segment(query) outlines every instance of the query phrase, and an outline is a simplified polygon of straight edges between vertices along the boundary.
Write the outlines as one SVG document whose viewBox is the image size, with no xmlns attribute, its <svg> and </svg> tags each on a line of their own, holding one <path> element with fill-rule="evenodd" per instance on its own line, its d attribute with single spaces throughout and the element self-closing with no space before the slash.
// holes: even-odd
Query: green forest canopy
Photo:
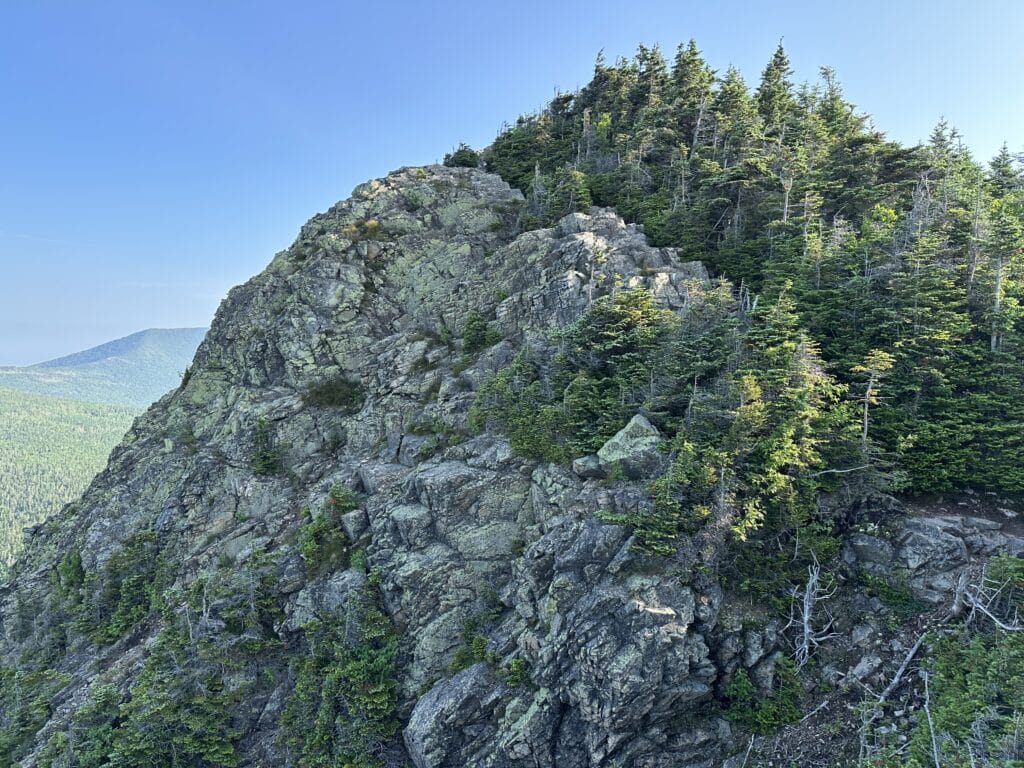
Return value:
<svg viewBox="0 0 1024 768">
<path fill-rule="evenodd" d="M 128 407 L 87 403 L 10 390 L 0 389 L 0 570 L 11 562 L 21 547 L 22 528 L 40 521 L 80 494 L 92 478 L 105 464 L 110 451 L 119 442 L 138 410 Z"/>
<path fill-rule="evenodd" d="M 657 47 L 640 46 L 635 58 L 609 64 L 599 56 L 592 81 L 576 93 L 559 94 L 541 113 L 521 117 L 481 154 L 485 165 L 527 194 L 527 225 L 548 225 L 563 215 L 595 205 L 612 206 L 628 220 L 642 224 L 652 244 L 677 247 L 683 259 L 701 259 L 713 273 L 769 300 L 786 290 L 831 376 L 848 386 L 848 398 L 871 405 L 871 443 L 892 468 L 896 486 L 922 492 L 969 486 L 1013 492 L 1024 491 L 1024 320 L 1020 311 L 1024 254 L 1024 183 L 1019 162 L 1005 148 L 986 166 L 973 159 L 956 131 L 940 121 L 925 146 L 905 147 L 886 139 L 847 101 L 833 71 L 823 68 L 818 83 L 797 85 L 781 44 L 765 68 L 758 87 L 751 92 L 736 69 L 712 72 L 693 41 L 679 47 L 671 66 Z"/>
</svg>

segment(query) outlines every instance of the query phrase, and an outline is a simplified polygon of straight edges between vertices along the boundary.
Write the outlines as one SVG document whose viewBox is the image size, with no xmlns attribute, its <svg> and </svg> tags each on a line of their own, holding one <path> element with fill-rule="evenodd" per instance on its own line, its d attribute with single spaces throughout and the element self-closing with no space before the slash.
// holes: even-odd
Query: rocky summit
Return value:
<svg viewBox="0 0 1024 768">
<path fill-rule="evenodd" d="M 984 562 L 999 553 L 1024 551 L 1014 512 L 995 497 L 936 500 L 910 508 L 883 494 L 854 496 L 838 484 L 820 498 L 831 520 L 857 519 L 839 543 L 834 573 L 819 586 L 813 563 L 792 586 L 797 597 L 781 608 L 715 575 L 729 551 L 726 517 L 715 511 L 683 533 L 669 555 L 638 544 L 635 523 L 659 504 L 655 481 L 682 451 L 656 417 L 638 411 L 604 427 L 599 441 L 563 461 L 523 449 L 485 403 L 527 360 L 541 372 L 556 370 L 568 347 L 567 329 L 617 296 L 646 295 L 665 322 L 700 316 L 720 287 L 701 264 L 649 245 L 642 228 L 601 207 L 567 215 L 551 227 L 524 231 L 525 198 L 499 178 L 475 168 L 405 168 L 356 188 L 350 198 L 311 219 L 263 273 L 229 293 L 182 383 L 139 417 L 82 498 L 28 533 L 25 551 L 0 590 L 0 763 L 21 766 L 359 766 L 588 768 L 750 765 L 759 753 L 810 766 L 838 756 L 854 761 L 866 729 L 925 717 L 907 692 L 899 668 L 923 630 L 967 611 Z M 539 429 L 550 406 L 542 373 L 535 407 L 514 415 Z M 788 747 L 759 735 L 788 721 Z M 791 660 L 802 645 L 814 653 L 810 667 Z"/>
</svg>

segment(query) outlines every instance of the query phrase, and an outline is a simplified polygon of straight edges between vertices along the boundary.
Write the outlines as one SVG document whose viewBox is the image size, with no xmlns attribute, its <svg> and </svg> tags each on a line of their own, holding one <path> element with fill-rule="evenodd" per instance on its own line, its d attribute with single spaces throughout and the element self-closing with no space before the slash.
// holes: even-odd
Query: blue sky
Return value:
<svg viewBox="0 0 1024 768">
<path fill-rule="evenodd" d="M 505 121 L 541 106 L 555 91 L 585 85 L 599 48 L 610 58 L 633 53 L 638 42 L 659 43 L 670 57 L 678 42 L 694 37 L 715 69 L 736 64 L 753 86 L 781 37 L 800 80 L 816 78 L 819 65 L 834 66 L 849 97 L 892 137 L 907 142 L 922 140 L 943 114 L 985 160 L 1006 140 L 1014 151 L 1024 150 L 1024 102 L 1012 82 L 1024 71 L 1024 2 L 989 0 L 973 4 L 943 0 L 816 0 L 812 2 L 642 2 L 320 2 L 89 0 L 10 0 L 0 11 L 0 365 L 36 362 L 149 327 L 206 325 L 226 290 L 262 269 L 275 252 L 289 245 L 303 221 L 347 195 L 356 184 L 400 166 L 435 162 L 460 141 L 483 147 Z"/>
</svg>

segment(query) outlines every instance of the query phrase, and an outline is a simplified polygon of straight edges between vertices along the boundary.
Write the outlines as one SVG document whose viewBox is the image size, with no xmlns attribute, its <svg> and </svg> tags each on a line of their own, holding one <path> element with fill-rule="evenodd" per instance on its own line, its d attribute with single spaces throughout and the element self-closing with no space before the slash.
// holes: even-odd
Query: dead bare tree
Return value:
<svg viewBox="0 0 1024 768">
<path fill-rule="evenodd" d="M 822 627 L 815 628 L 815 613 L 821 603 L 835 595 L 837 586 L 824 587 L 821 583 L 821 568 L 815 557 L 813 563 L 808 566 L 808 578 L 802 590 L 794 588 L 792 592 L 793 600 L 790 617 L 786 630 L 793 626 L 798 626 L 798 637 L 795 643 L 795 661 L 797 668 L 802 668 L 808 661 L 814 649 L 823 642 L 838 636 L 830 630 L 834 623 L 833 617 L 825 610 L 826 621 Z"/>
<path fill-rule="evenodd" d="M 970 623 L 983 615 L 998 628 L 1008 632 L 1017 632 L 1024 631 L 1024 626 L 1014 600 L 1010 599 L 1008 593 L 1010 586 L 1009 582 L 998 583 L 989 577 L 987 567 L 982 570 L 981 576 L 977 584 L 972 584 L 963 575 L 958 584 L 953 610 L 960 612 L 965 608 L 969 610 L 964 623 Z"/>
</svg>

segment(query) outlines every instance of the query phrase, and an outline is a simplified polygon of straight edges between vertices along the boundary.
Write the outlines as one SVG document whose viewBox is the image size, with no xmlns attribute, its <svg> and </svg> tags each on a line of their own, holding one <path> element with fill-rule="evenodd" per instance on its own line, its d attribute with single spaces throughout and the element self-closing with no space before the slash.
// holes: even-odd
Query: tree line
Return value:
<svg viewBox="0 0 1024 768">
<path fill-rule="evenodd" d="M 974 160 L 957 131 L 940 121 L 926 145 L 907 147 L 889 140 L 847 101 L 833 70 L 824 68 L 818 82 L 794 85 L 789 61 L 781 44 L 765 67 L 759 85 L 751 91 L 736 68 L 713 72 L 692 40 L 678 48 L 671 65 L 657 47 L 640 46 L 636 56 L 609 64 L 599 55 L 591 82 L 577 92 L 558 95 L 539 113 L 518 118 L 482 154 L 483 164 L 526 193 L 526 226 L 548 225 L 567 213 L 597 205 L 613 207 L 628 220 L 642 224 L 652 244 L 675 247 L 683 259 L 699 259 L 740 290 L 771 300 L 786 293 L 828 371 L 862 406 L 863 442 L 873 445 L 875 466 L 886 466 L 893 487 L 928 493 L 969 486 L 1010 492 L 1023 490 L 1024 380 L 1021 302 L 1024 249 L 1024 183 L 1019 162 L 1005 147 L 986 165 Z"/>
</svg>

